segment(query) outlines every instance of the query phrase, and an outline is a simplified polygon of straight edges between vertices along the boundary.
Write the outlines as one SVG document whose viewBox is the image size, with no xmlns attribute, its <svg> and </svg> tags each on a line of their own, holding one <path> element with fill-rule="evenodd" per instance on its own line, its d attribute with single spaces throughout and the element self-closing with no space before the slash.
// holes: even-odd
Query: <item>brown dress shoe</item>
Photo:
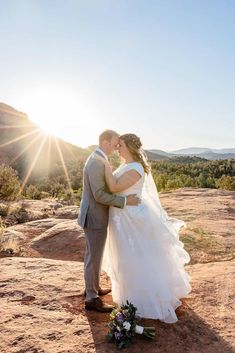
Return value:
<svg viewBox="0 0 235 353">
<path fill-rule="evenodd" d="M 100 288 L 98 292 L 99 297 L 100 296 L 103 296 L 111 292 L 111 288 L 103 288 L 105 289 Z M 84 294 L 83 292 L 84 298 L 86 296 L 86 292 L 84 289 Z"/>
<path fill-rule="evenodd" d="M 111 312 L 114 308 L 114 306 L 112 305 L 107 304 L 102 301 L 99 297 L 98 297 L 91 300 L 85 301 L 85 309 L 88 310 L 92 310 L 100 312 Z"/>
<path fill-rule="evenodd" d="M 111 292 L 111 288 L 102 288 L 104 289 L 100 288 L 98 292 L 98 295 L 101 296 L 107 295 L 107 294 Z"/>
</svg>

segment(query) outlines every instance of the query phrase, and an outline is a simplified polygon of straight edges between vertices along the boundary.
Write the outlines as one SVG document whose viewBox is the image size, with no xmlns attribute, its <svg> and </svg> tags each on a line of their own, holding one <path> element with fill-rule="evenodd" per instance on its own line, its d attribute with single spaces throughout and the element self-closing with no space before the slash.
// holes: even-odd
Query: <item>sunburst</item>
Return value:
<svg viewBox="0 0 235 353">
<path fill-rule="evenodd" d="M 19 194 L 21 194 L 30 176 L 37 161 L 39 157 L 43 147 L 46 141 L 47 137 L 47 135 L 45 134 L 42 140 L 38 150 L 35 156 L 23 181 L 21 187 Z"/>
<path fill-rule="evenodd" d="M 11 144 L 21 140 L 40 131 L 42 129 L 38 128 L 36 129 L 34 129 L 34 130 L 27 133 L 23 134 L 18 137 L 11 140 L 2 144 L 1 146 L 0 144 L 0 148 L 1 148 L 5 147 Z"/>
<path fill-rule="evenodd" d="M 62 165 L 66 178 L 69 188 L 70 191 L 72 191 L 71 181 L 70 180 L 66 165 L 65 164 L 62 152 L 60 147 L 59 140 L 55 137 L 54 139 L 57 149 Z"/>
<path fill-rule="evenodd" d="M 62 150 L 60 146 L 60 140 L 56 137 L 44 132 L 41 128 L 36 128 L 29 132 L 25 133 L 10 140 L 1 144 L 0 148 L 9 147 L 7 146 L 13 145 L 17 142 L 27 140 L 31 135 L 32 140 L 28 142 L 26 146 L 16 155 L 10 160 L 10 165 L 12 165 L 21 157 L 28 151 L 30 151 L 30 147 L 35 149 L 36 142 L 40 141 L 37 151 L 32 161 L 22 182 L 18 197 L 22 193 L 35 167 L 44 147 L 46 142 L 48 142 L 48 148 L 46 154 L 49 163 L 50 160 L 52 144 L 55 144 L 59 157 L 66 179 L 68 186 L 70 192 L 73 192 L 69 175 L 65 162 Z M 22 125 L 16 125 L 12 126 L 4 126 L 4 130 L 11 128 L 22 128 Z M 30 127 L 27 124 L 26 127 Z"/>
<path fill-rule="evenodd" d="M 36 141 L 38 141 L 40 137 L 42 137 L 43 134 L 42 131 L 39 131 L 38 135 L 36 135 L 32 141 L 30 141 L 28 145 L 17 155 L 11 160 L 10 165 L 13 165 L 16 160 L 24 154 L 30 147 L 36 143 Z"/>
</svg>

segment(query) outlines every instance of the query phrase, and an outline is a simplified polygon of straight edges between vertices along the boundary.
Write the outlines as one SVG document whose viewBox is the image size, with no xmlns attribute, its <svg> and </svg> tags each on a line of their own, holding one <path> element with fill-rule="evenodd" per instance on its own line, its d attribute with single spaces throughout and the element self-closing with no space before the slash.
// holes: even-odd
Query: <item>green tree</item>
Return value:
<svg viewBox="0 0 235 353">
<path fill-rule="evenodd" d="M 4 164 L 3 164 L 1 165 L 0 166 L 0 199 L 5 200 L 14 200 L 18 199 L 21 193 L 20 190 L 21 185 L 16 171 L 12 168 L 11 167 Z"/>
<path fill-rule="evenodd" d="M 217 184 L 216 182 L 217 187 L 227 190 L 235 191 L 235 177 L 233 177 L 224 175 L 219 179 L 217 180 Z"/>
<path fill-rule="evenodd" d="M 168 179 L 166 174 L 161 174 L 157 175 L 153 174 L 153 177 L 155 182 L 157 186 L 158 191 L 162 191 L 165 190 Z"/>
</svg>

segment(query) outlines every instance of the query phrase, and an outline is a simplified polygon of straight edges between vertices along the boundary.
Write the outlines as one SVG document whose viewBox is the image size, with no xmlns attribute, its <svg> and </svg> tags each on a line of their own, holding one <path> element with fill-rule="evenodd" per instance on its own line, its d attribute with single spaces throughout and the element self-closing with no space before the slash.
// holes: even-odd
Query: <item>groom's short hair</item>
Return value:
<svg viewBox="0 0 235 353">
<path fill-rule="evenodd" d="M 114 137 L 118 137 L 120 136 L 116 131 L 112 130 L 106 130 L 102 132 L 99 137 L 99 145 L 101 145 L 103 141 L 108 140 L 106 141 L 110 141 L 112 138 L 112 137 L 116 136 Z"/>
</svg>

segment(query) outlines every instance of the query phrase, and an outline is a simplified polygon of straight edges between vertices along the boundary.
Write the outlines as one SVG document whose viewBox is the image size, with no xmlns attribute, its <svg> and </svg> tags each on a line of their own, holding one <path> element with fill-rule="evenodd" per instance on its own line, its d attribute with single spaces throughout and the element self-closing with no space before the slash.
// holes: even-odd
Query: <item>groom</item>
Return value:
<svg viewBox="0 0 235 353">
<path fill-rule="evenodd" d="M 89 310 L 93 310 L 101 312 L 109 312 L 113 310 L 113 306 L 105 303 L 101 300 L 100 296 L 110 293 L 112 289 L 102 289 L 99 284 L 102 258 L 107 235 L 107 231 L 109 210 L 109 206 L 123 208 L 127 205 L 134 206 L 139 204 L 140 200 L 134 195 L 122 196 L 114 195 L 108 191 L 105 181 L 105 167 L 102 159 L 107 160 L 107 156 L 111 155 L 117 148 L 119 143 L 119 136 L 114 130 L 105 130 L 99 137 L 99 146 L 88 158 L 85 164 L 83 172 L 83 191 L 82 198 L 78 220 L 78 224 L 84 228 L 86 243 L 86 251 L 84 261 L 85 293 L 85 308 Z"/>
</svg>

